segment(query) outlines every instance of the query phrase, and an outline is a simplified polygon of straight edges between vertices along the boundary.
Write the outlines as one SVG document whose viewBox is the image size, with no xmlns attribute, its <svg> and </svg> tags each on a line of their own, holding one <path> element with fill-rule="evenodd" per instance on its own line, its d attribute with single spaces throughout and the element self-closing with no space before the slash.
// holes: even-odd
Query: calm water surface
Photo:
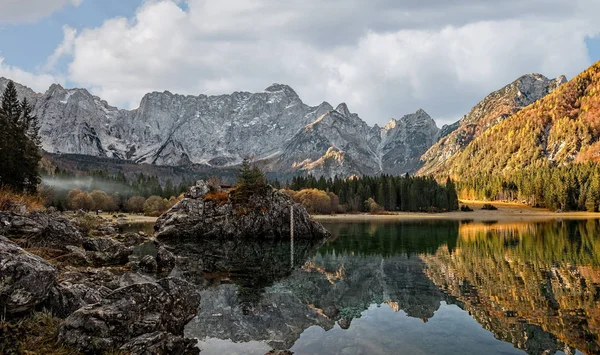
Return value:
<svg viewBox="0 0 600 355">
<path fill-rule="evenodd" d="M 448 222 L 420 223 L 338 223 L 324 225 L 334 234 L 331 240 L 318 244 L 305 242 L 251 243 L 228 242 L 180 243 L 174 245 L 185 261 L 173 272 L 199 285 L 202 297 L 199 314 L 186 328 L 186 336 L 198 338 L 202 354 L 263 354 L 272 349 L 288 349 L 298 354 L 600 354 L 600 224 L 596 221 L 505 224 Z"/>
</svg>

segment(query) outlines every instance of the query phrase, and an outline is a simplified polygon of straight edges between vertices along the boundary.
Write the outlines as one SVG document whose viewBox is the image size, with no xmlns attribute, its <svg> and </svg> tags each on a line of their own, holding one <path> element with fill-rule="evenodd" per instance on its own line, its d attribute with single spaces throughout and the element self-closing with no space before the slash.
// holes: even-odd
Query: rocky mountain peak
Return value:
<svg viewBox="0 0 600 355">
<path fill-rule="evenodd" d="M 540 74 L 535 73 L 533 74 L 528 74 L 521 77 L 509 85 L 509 87 L 516 87 L 517 91 L 515 97 L 515 99 L 520 106 L 526 106 L 550 93 L 559 86 L 567 81 L 564 75 L 554 79 L 550 79 Z"/>
<path fill-rule="evenodd" d="M 383 128 L 385 131 L 390 130 L 396 127 L 398 122 L 397 121 L 396 119 L 391 119 Z"/>
<path fill-rule="evenodd" d="M 63 91 L 65 90 L 63 86 L 57 83 L 53 83 L 49 88 L 47 92 L 52 93 L 56 92 L 57 91 Z"/>
<path fill-rule="evenodd" d="M 30 88 L 26 86 L 20 84 L 16 82 L 14 82 L 17 92 L 19 99 L 22 100 L 25 96 L 29 102 L 34 106 L 36 101 L 41 95 Z M 10 79 L 4 77 L 0 77 L 0 95 L 3 93 Z"/>
<path fill-rule="evenodd" d="M 557 87 L 566 82 L 566 77 L 562 76 L 555 79 L 549 79 L 543 75 L 535 73 L 524 75 L 502 88 L 489 94 L 456 123 L 445 126 L 442 131 L 440 140 L 425 153 L 422 158 L 423 166 L 418 172 L 424 174 L 435 174 L 444 170 L 448 160 L 466 147 L 475 139 L 480 136 L 488 129 L 498 124 L 517 112 L 554 91 Z"/>
<path fill-rule="evenodd" d="M 408 124 L 423 124 L 430 123 L 434 125 L 435 125 L 435 123 L 431 116 L 422 109 L 418 109 L 415 113 L 405 115 L 399 120 Z"/>
<path fill-rule="evenodd" d="M 344 116 L 349 117 L 351 116 L 351 113 L 346 103 L 340 103 L 336 108 L 335 110 Z"/>
<path fill-rule="evenodd" d="M 299 100 L 299 96 L 297 94 L 290 86 L 283 84 L 274 83 L 265 89 L 264 91 L 268 93 L 276 93 L 280 92 L 289 97 L 298 98 Z"/>
</svg>

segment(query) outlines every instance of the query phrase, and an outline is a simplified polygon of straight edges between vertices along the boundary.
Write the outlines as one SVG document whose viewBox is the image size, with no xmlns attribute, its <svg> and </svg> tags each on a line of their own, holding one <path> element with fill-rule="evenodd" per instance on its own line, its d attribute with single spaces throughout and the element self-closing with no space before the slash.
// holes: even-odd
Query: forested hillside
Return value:
<svg viewBox="0 0 600 355">
<path fill-rule="evenodd" d="M 566 84 L 561 85 L 558 89 L 485 132 L 482 136 L 472 142 L 463 152 L 456 155 L 446 173 L 459 181 L 460 188 L 459 193 L 461 198 L 520 199 L 532 204 L 567 210 L 582 209 L 598 210 L 598 195 L 600 172 L 600 61 Z"/>
<path fill-rule="evenodd" d="M 454 160 L 449 173 L 462 179 L 481 173 L 508 176 L 524 168 L 539 168 L 545 166 L 556 166 L 577 162 L 600 161 L 600 95 L 600 62 L 598 62 L 566 84 L 560 86 L 557 90 L 520 111 L 503 122 L 491 128 L 473 142 Z"/>
<path fill-rule="evenodd" d="M 444 173 L 451 165 L 456 155 L 462 151 L 474 140 L 490 128 L 498 124 L 525 107 L 553 92 L 558 87 L 568 81 L 564 75 L 554 79 L 549 79 L 539 74 L 529 74 L 522 76 L 513 82 L 487 96 L 473 107 L 471 111 L 457 122 L 442 129 L 442 135 L 438 142 L 430 148 L 421 158 L 422 166 L 419 171 L 420 175 Z"/>
</svg>

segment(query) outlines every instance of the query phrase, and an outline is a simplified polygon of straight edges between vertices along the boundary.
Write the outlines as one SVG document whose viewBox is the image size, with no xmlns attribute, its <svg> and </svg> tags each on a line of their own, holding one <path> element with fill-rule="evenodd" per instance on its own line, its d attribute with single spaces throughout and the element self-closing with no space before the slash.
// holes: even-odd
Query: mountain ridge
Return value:
<svg viewBox="0 0 600 355">
<path fill-rule="evenodd" d="M 79 154 L 131 160 L 140 163 L 168 165 L 204 164 L 217 167 L 233 166 L 241 162 L 243 154 L 265 163 L 266 167 L 283 172 L 331 176 L 335 175 L 376 174 L 383 172 L 399 174 L 412 171 L 424 149 L 422 144 L 415 148 L 405 141 L 410 137 L 420 136 L 427 142 L 436 140 L 439 129 L 431 117 L 421 110 L 416 114 L 404 116 L 418 121 L 405 127 L 428 127 L 427 132 L 408 132 L 387 137 L 388 129 L 368 125 L 343 102 L 335 108 L 326 101 L 315 107 L 305 104 L 290 86 L 276 83 L 257 93 L 236 91 L 231 94 L 193 96 L 154 91 L 143 96 L 137 109 L 128 110 L 116 108 L 83 88 L 66 89 L 54 83 L 43 95 L 18 84 L 19 97 L 28 97 L 34 106 L 34 112 L 39 119 L 42 146 L 48 153 Z M 386 150 L 381 144 L 385 135 L 385 141 L 403 147 L 405 153 L 396 155 L 391 161 L 403 162 L 397 166 L 384 166 Z M 291 152 L 293 144 L 305 146 L 304 152 Z M 0 90 L 4 89 L 8 80 L 0 77 Z M 319 147 L 311 146 L 311 139 L 320 141 Z M 338 159 L 331 160 L 332 152 L 338 152 Z M 320 164 L 326 160 L 336 164 Z M 285 156 L 294 154 L 294 159 Z"/>
<path fill-rule="evenodd" d="M 470 177 L 480 174 L 504 175 L 519 171 L 526 167 L 556 166 L 579 162 L 600 161 L 600 101 L 598 93 L 600 92 L 600 62 L 597 62 L 568 82 L 560 86 L 553 92 L 521 110 L 475 139 L 452 163 L 448 171 L 453 176 Z"/>
<path fill-rule="evenodd" d="M 438 141 L 424 153 L 421 159 L 423 165 L 419 170 L 419 174 L 430 174 L 439 175 L 445 173 L 456 155 L 466 149 L 469 144 L 490 128 L 500 123 L 529 105 L 551 93 L 567 81 L 564 75 L 558 77 L 554 79 L 549 79 L 542 75 L 534 73 L 523 75 L 504 87 L 489 94 L 472 108 L 468 113 L 455 123 L 443 127 Z"/>
</svg>

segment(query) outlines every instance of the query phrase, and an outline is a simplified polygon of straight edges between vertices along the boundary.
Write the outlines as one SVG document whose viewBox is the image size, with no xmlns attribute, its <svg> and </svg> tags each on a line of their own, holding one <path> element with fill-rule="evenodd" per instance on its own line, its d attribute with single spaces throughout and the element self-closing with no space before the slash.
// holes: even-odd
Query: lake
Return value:
<svg viewBox="0 0 600 355">
<path fill-rule="evenodd" d="M 600 354 L 600 225 L 597 220 L 507 224 L 448 221 L 397 223 L 346 223 L 324 224 L 334 236 L 326 242 L 195 242 L 174 244 L 184 262 L 173 272 L 197 284 L 202 296 L 200 311 L 185 329 L 186 336 L 197 338 L 203 354 L 263 354 L 272 349 L 288 349 L 298 354 Z"/>
</svg>

